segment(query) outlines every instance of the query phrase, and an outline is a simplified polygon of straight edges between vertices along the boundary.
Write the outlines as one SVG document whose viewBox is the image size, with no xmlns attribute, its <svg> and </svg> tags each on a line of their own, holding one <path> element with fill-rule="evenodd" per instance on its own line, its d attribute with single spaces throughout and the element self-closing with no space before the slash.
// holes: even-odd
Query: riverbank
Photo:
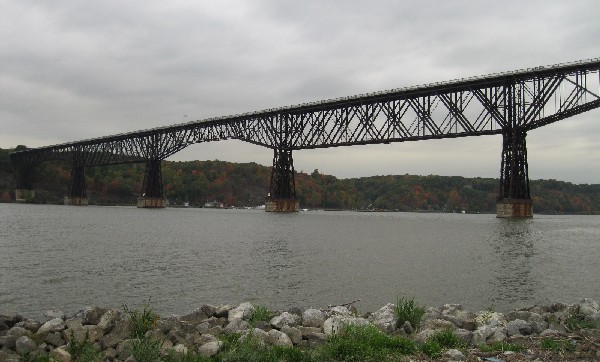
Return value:
<svg viewBox="0 0 600 362">
<path fill-rule="evenodd" d="M 44 321 L 37 321 L 15 313 L 0 312 L 0 361 L 61 361 L 82 360 L 81 353 L 88 353 L 87 360 L 110 361 L 158 361 L 251 360 L 316 361 L 339 360 L 424 360 L 511 361 L 600 360 L 600 307 L 596 301 L 586 298 L 574 304 L 555 303 L 548 306 L 538 306 L 502 313 L 489 310 L 477 312 L 469 311 L 456 304 L 425 308 L 408 299 L 400 299 L 394 304 L 390 303 L 373 312 L 359 312 L 352 303 L 321 309 L 292 309 L 272 312 L 263 307 L 245 303 L 238 305 L 204 305 L 185 315 L 159 316 L 149 307 L 138 310 L 113 310 L 96 306 L 83 309 L 72 316 L 66 316 L 62 311 L 46 311 Z"/>
</svg>

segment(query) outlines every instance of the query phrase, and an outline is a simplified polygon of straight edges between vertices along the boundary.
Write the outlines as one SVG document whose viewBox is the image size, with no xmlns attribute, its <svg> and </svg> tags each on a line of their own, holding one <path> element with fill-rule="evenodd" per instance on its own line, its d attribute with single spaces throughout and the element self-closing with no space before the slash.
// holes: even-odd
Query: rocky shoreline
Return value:
<svg viewBox="0 0 600 362">
<path fill-rule="evenodd" d="M 289 310 L 271 312 L 263 321 L 255 318 L 261 307 L 244 302 L 238 306 L 226 305 L 204 305 L 185 315 L 150 318 L 152 324 L 144 336 L 161 342 L 161 353 L 173 352 L 183 354 L 191 352 L 207 357 L 218 355 L 224 346 L 223 337 L 235 334 L 243 336 L 254 335 L 263 345 L 296 347 L 302 349 L 322 346 L 345 325 L 372 325 L 388 335 L 405 337 L 422 346 L 440 331 L 449 331 L 461 341 L 460 348 L 446 348 L 435 360 L 500 361 L 600 360 L 600 307 L 597 301 L 587 298 L 573 304 L 555 303 L 548 306 L 538 306 L 502 313 L 491 311 L 472 312 L 455 303 L 426 309 L 418 325 L 399 321 L 395 304 L 390 303 L 371 313 L 360 313 L 351 304 L 320 309 L 313 308 L 305 309 L 293 308 Z M 46 311 L 44 321 L 33 320 L 15 313 L 0 312 L 0 362 L 7 361 L 34 360 L 31 356 L 66 362 L 74 359 L 69 352 L 69 344 L 89 341 L 101 354 L 103 361 L 134 361 L 132 346 L 136 341 L 131 310 L 119 311 L 96 306 L 86 308 L 69 317 L 57 310 Z M 517 344 L 524 346 L 523 351 L 489 351 L 480 347 L 494 343 Z M 541 339 L 562 341 L 567 348 L 545 348 L 540 343 Z M 417 353 L 406 357 L 405 361 L 428 360 L 432 357 Z M 151 316 L 150 310 L 144 309 L 143 314 L 136 312 L 138 319 Z"/>
</svg>

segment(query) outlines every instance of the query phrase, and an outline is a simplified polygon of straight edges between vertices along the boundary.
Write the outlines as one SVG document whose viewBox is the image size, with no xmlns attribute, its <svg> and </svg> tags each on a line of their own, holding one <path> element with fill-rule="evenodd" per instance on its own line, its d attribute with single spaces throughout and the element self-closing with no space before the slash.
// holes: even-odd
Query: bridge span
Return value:
<svg viewBox="0 0 600 362">
<path fill-rule="evenodd" d="M 38 163 L 51 160 L 61 160 L 71 164 L 71 178 L 65 204 L 87 205 L 84 169 L 88 167 L 128 163 L 146 163 L 142 195 L 137 203 L 141 207 L 165 207 L 161 171 L 161 161 L 192 144 L 230 139 L 236 139 L 273 149 L 274 155 L 267 211 L 297 211 L 292 151 L 307 149 L 502 134 L 501 170 L 497 204 L 497 217 L 529 217 L 533 215 L 528 173 L 526 136 L 529 131 L 587 111 L 600 107 L 600 58 L 586 60 L 473 77 L 320 101 L 202 120 L 163 127 L 31 149 L 19 150 L 11 154 L 11 160 L 19 173 L 16 195 L 18 199 L 26 199 L 33 194 L 31 172 Z"/>
</svg>

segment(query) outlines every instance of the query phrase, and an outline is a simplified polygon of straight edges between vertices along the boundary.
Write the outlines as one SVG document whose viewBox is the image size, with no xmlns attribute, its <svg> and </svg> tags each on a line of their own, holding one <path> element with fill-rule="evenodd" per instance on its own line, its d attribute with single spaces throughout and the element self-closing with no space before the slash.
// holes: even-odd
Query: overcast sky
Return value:
<svg viewBox="0 0 600 362">
<path fill-rule="evenodd" d="M 490 1 L 382 1 L 374 0 L 314 1 L 240 0 L 196 1 L 115 0 L 93 1 L 54 0 L 50 1 L 0 0 L 0 148 L 9 148 L 21 144 L 36 147 L 281 106 L 523 68 L 600 57 L 600 0 Z M 316 169 L 342 178 L 394 174 L 444 175 L 499 177 L 501 135 L 455 139 L 294 151 L 295 170 L 309 172 Z M 579 183 L 600 183 L 600 112 L 595 110 L 528 133 L 529 174 L 532 179 L 556 179 Z M 192 145 L 171 158 L 177 160 L 219 160 L 271 164 L 273 151 L 235 140 Z"/>
</svg>

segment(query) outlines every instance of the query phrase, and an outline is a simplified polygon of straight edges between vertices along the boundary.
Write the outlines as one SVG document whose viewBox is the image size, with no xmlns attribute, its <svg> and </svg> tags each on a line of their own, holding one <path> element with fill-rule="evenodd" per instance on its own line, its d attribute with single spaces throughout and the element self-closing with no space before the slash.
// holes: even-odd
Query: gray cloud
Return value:
<svg viewBox="0 0 600 362">
<path fill-rule="evenodd" d="M 35 147 L 177 123 L 198 119 L 400 87 L 600 56 L 600 27 L 596 19 L 600 6 L 595 0 L 553 1 L 305 1 L 221 1 L 217 2 L 179 1 L 56 1 L 0 0 L 0 127 L 0 147 L 13 147 L 19 144 Z M 343 177 L 409 173 L 498 177 L 501 137 L 476 138 L 304 151 L 294 153 L 297 170 L 317 169 Z M 596 110 L 529 133 L 528 140 L 531 177 L 562 179 L 575 182 L 600 183 L 600 150 L 596 148 L 600 127 Z M 234 141 L 196 145 L 175 155 L 174 159 L 213 159 L 270 164 L 271 151 Z"/>
</svg>

